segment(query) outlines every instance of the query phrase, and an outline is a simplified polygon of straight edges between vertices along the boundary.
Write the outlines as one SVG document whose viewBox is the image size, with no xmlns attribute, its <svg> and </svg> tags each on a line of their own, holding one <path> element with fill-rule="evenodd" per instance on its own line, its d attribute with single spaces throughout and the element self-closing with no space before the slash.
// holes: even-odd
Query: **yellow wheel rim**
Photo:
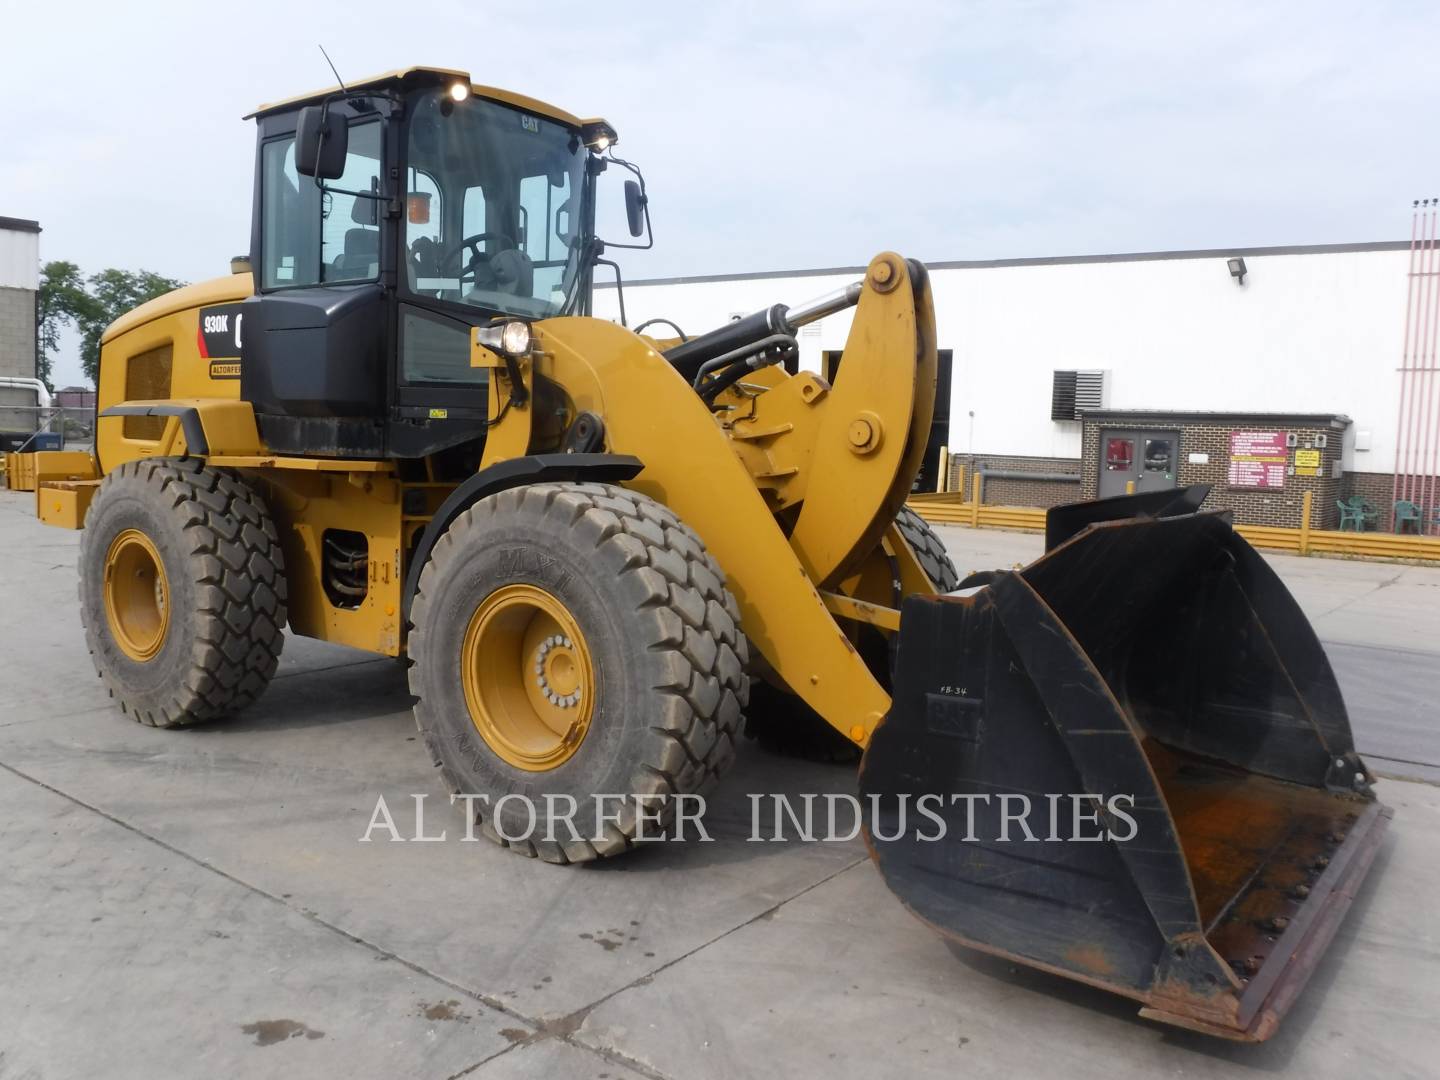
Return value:
<svg viewBox="0 0 1440 1080">
<path fill-rule="evenodd" d="M 530 772 L 548 771 L 567 761 L 581 745 L 593 716 L 596 681 L 590 650 L 576 622 L 561 602 L 544 589 L 526 584 L 511 584 L 491 593 L 477 608 L 467 626 L 461 649 L 461 676 L 465 699 L 473 724 L 488 746 L 508 764 Z"/>
<path fill-rule="evenodd" d="M 111 634 L 124 653 L 136 662 L 148 662 L 159 652 L 165 641 L 169 627 L 170 607 L 168 583 L 160 556 L 152 541 L 138 530 L 126 529 L 114 538 L 107 553 L 104 570 L 104 603 Z"/>
</svg>

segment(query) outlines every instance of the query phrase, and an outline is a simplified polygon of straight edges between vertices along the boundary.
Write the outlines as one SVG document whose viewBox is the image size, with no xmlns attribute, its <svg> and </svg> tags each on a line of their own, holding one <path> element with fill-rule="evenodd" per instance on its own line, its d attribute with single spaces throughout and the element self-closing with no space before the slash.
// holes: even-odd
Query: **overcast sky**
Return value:
<svg viewBox="0 0 1440 1080">
<path fill-rule="evenodd" d="M 1440 194 L 1436 51 L 1440 46 L 1440 3 L 1005 3 L 772 0 L 762 3 L 481 2 L 184 3 L 0 0 L 0 64 L 10 91 L 0 112 L 0 214 L 40 220 L 42 260 L 72 259 L 88 272 L 115 265 L 195 280 L 226 273 L 229 257 L 248 249 L 254 125 L 241 119 L 254 105 L 331 83 L 316 42 L 323 42 L 345 78 L 412 64 L 447 65 L 617 126 L 621 154 L 643 166 L 651 194 L 657 249 L 622 257 L 628 277 L 859 264 L 884 247 L 932 260 L 1408 238 L 1410 200 Z M 57 382 L 79 381 L 72 343 L 56 370 Z"/>
</svg>

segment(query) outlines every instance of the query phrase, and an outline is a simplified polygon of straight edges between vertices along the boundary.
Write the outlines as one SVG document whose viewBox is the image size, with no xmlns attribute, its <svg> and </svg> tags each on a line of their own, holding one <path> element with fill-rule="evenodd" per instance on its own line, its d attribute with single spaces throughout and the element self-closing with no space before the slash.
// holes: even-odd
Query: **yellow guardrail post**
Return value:
<svg viewBox="0 0 1440 1080">
<path fill-rule="evenodd" d="M 983 495 L 983 477 L 978 468 L 973 476 L 972 487 L 971 526 L 978 528 L 980 515 L 980 506 Z"/>
<path fill-rule="evenodd" d="M 1301 519 L 1299 529 L 1298 546 L 1299 554 L 1304 556 L 1309 554 L 1310 544 L 1311 517 L 1313 502 L 1313 494 L 1312 490 L 1305 490 L 1302 495 Z"/>
</svg>

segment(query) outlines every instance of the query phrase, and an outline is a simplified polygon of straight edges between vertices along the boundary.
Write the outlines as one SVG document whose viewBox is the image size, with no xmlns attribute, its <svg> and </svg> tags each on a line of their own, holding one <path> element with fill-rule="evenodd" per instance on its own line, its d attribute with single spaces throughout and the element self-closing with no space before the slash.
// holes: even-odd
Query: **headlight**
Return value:
<svg viewBox="0 0 1440 1080">
<path fill-rule="evenodd" d="M 532 337 L 529 324 L 521 321 L 511 321 L 504 324 L 501 329 L 500 340 L 501 350 L 512 356 L 520 356 L 530 352 Z"/>
<path fill-rule="evenodd" d="M 517 320 L 511 320 L 498 325 L 476 328 L 475 339 L 479 344 L 510 356 L 517 357 L 528 354 L 532 346 L 532 334 L 530 324 Z"/>
<path fill-rule="evenodd" d="M 467 100 L 470 95 L 470 86 L 466 83 L 457 82 L 451 85 L 449 89 L 449 95 L 452 100 L 457 103 Z"/>
</svg>

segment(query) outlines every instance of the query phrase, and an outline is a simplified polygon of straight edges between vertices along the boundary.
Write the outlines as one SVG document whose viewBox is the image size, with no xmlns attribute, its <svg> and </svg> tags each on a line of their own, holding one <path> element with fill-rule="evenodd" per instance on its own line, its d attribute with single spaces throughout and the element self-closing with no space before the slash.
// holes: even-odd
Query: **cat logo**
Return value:
<svg viewBox="0 0 1440 1080">
<path fill-rule="evenodd" d="M 521 122 L 523 130 L 533 133 L 539 133 L 540 129 L 538 118 L 529 115 L 521 114 Z"/>
<path fill-rule="evenodd" d="M 448 418 L 448 409 L 444 408 L 431 408 L 429 411 L 429 419 L 444 419 Z"/>
</svg>

